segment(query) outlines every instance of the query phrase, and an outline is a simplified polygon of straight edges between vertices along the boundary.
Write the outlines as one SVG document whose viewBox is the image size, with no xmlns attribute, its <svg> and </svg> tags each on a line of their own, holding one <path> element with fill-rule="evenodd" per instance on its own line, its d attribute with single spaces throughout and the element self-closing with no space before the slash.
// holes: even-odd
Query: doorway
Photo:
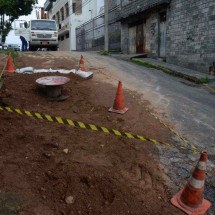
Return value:
<svg viewBox="0 0 215 215">
<path fill-rule="evenodd" d="M 129 30 L 129 53 L 131 54 L 135 54 L 136 52 L 136 26 L 132 26 L 134 27 L 130 27 Z"/>
<path fill-rule="evenodd" d="M 166 12 L 162 12 L 161 14 L 160 12 L 160 19 L 159 34 L 159 57 L 162 58 L 166 58 Z"/>
<path fill-rule="evenodd" d="M 144 34 L 143 27 L 143 23 L 136 26 L 136 53 L 143 53 L 144 51 Z"/>
</svg>

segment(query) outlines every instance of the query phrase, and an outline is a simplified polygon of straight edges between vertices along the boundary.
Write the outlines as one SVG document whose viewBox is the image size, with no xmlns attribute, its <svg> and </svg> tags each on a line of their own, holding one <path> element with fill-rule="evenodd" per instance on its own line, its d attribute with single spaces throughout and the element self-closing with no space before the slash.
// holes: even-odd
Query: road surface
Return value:
<svg viewBox="0 0 215 215">
<path fill-rule="evenodd" d="M 212 201 L 215 199 L 215 177 L 214 173 L 215 165 L 215 95 L 210 92 L 203 86 L 196 85 L 182 79 L 176 78 L 156 70 L 145 68 L 132 63 L 116 59 L 112 57 L 99 55 L 95 53 L 87 52 L 82 53 L 79 52 L 50 52 L 48 53 L 54 56 L 66 56 L 71 55 L 79 60 L 81 54 L 84 55 L 86 66 L 92 70 L 95 70 L 94 78 L 116 85 L 118 80 L 122 80 L 124 88 L 125 88 L 135 91 L 141 95 L 141 98 L 150 102 L 150 107 L 161 120 L 166 123 L 182 136 L 186 138 L 190 144 L 195 146 L 201 150 L 207 150 L 209 155 L 208 170 L 208 176 L 206 186 L 206 197 Z M 191 169 L 196 165 L 199 155 L 197 155 L 188 150 L 180 150 L 180 140 L 175 139 L 176 146 L 168 149 L 160 147 L 159 146 L 161 162 L 166 173 L 170 180 L 179 186 L 183 186 L 184 182 L 190 175 Z M 210 214 L 213 214 L 215 210 L 215 205 L 210 212 Z"/>
</svg>

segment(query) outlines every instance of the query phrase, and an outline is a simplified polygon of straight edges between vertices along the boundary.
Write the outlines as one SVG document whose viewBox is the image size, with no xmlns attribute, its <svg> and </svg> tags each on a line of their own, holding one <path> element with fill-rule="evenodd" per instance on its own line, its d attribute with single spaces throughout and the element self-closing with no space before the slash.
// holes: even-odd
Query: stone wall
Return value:
<svg viewBox="0 0 215 215">
<path fill-rule="evenodd" d="M 121 23 L 121 49 L 122 53 L 126 53 L 125 54 L 129 52 L 129 31 L 128 24 L 126 23 Z"/>
<path fill-rule="evenodd" d="M 125 18 L 131 15 L 135 15 L 145 11 L 156 7 L 162 5 L 166 5 L 170 3 L 170 0 L 137 0 L 133 1 L 129 0 L 121 0 L 121 4 L 122 8 L 121 17 Z"/>
<path fill-rule="evenodd" d="M 144 26 L 145 45 L 145 50 L 149 57 L 154 57 L 158 56 L 158 37 L 159 31 L 158 33 L 159 27 L 159 22 L 158 13 L 156 12 L 151 12 L 150 15 L 146 17 L 146 22 Z"/>
<path fill-rule="evenodd" d="M 207 73 L 209 70 L 209 68 L 215 60 L 215 0 L 172 0 L 169 8 L 167 12 L 167 62 L 179 65 L 196 70 Z"/>
<path fill-rule="evenodd" d="M 122 46 L 121 48 L 123 53 L 128 53 L 129 51 L 129 41 L 133 43 L 136 43 L 131 41 L 131 38 L 129 38 L 129 29 L 125 29 L 128 28 L 134 28 L 132 27 L 138 25 L 143 22 L 144 34 L 145 52 L 147 52 L 149 57 L 157 57 L 159 53 L 158 54 L 159 26 L 159 12 L 165 10 L 168 5 L 169 5 L 170 1 L 171 0 L 137 0 L 133 1 L 127 0 L 121 0 L 121 14 L 120 12 L 122 27 L 122 41 L 121 39 Z"/>
<path fill-rule="evenodd" d="M 131 39 L 129 35 L 129 28 L 136 26 L 135 25 L 135 21 L 138 23 L 143 23 L 144 40 L 145 46 L 145 52 L 149 54 L 147 55 L 150 57 L 157 57 L 158 55 L 158 45 L 159 25 L 159 13 L 155 11 L 151 11 L 151 13 L 150 13 L 145 16 L 145 15 L 134 21 L 133 19 L 129 19 L 125 22 L 121 22 L 121 49 L 123 53 L 129 53 L 129 40 L 131 44 Z M 136 41 L 133 41 L 132 44 L 136 44 Z"/>
</svg>

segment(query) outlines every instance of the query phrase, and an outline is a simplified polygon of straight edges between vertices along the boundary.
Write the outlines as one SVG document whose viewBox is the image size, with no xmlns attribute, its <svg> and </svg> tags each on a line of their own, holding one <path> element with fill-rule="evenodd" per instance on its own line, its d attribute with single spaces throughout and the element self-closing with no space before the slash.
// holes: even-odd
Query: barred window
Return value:
<svg viewBox="0 0 215 215">
<path fill-rule="evenodd" d="M 61 11 L 61 20 L 63 21 L 65 17 L 64 16 L 64 8 L 62 7 L 60 11 Z"/>
<path fill-rule="evenodd" d="M 65 5 L 65 12 L 67 14 L 65 14 L 67 18 L 69 15 L 69 6 L 67 2 Z"/>
<path fill-rule="evenodd" d="M 77 14 L 81 14 L 82 12 L 82 0 L 72 0 L 72 3 L 73 13 Z"/>
</svg>

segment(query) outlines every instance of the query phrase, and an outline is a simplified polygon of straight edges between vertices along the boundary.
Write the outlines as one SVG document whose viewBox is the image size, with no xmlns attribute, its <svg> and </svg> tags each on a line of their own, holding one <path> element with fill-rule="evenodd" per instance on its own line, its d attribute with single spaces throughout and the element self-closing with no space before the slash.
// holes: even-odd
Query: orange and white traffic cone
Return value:
<svg viewBox="0 0 215 215">
<path fill-rule="evenodd" d="M 81 58 L 79 62 L 79 70 L 82 71 L 86 71 L 86 68 L 84 63 L 84 59 L 82 55 L 81 54 Z"/>
<path fill-rule="evenodd" d="M 14 73 L 15 72 L 15 68 L 13 62 L 13 60 L 11 54 L 10 52 L 7 60 L 6 69 L 6 71 L 10 73 Z"/>
<path fill-rule="evenodd" d="M 194 170 L 191 178 L 187 183 L 184 188 L 180 191 L 171 199 L 171 203 L 189 215 L 204 215 L 211 205 L 211 203 L 203 198 L 204 189 L 205 177 L 207 158 L 208 157 L 207 152 L 202 152 L 198 163 L 195 169 Z"/>
<path fill-rule="evenodd" d="M 112 107 L 108 110 L 111 112 L 122 114 L 124 114 L 128 109 L 129 108 L 125 107 L 123 94 L 122 88 L 122 84 L 121 81 L 119 81 L 118 86 L 118 87 L 117 91 L 116 96 L 113 107 Z"/>
</svg>

